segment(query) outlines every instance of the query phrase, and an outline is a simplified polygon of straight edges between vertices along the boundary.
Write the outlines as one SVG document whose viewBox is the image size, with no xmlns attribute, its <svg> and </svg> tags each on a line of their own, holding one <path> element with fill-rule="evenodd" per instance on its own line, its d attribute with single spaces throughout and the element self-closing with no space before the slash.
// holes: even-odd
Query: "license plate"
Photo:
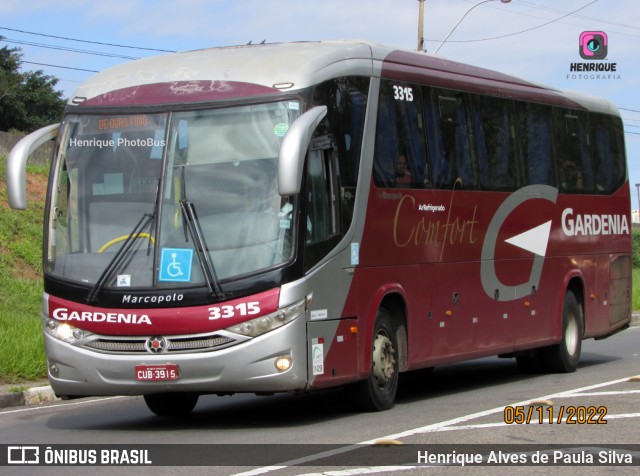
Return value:
<svg viewBox="0 0 640 476">
<path fill-rule="evenodd" d="M 137 365 L 135 368 L 135 378 L 139 381 L 166 381 L 177 380 L 179 377 L 179 367 L 175 364 L 163 364 L 159 365 Z"/>
</svg>

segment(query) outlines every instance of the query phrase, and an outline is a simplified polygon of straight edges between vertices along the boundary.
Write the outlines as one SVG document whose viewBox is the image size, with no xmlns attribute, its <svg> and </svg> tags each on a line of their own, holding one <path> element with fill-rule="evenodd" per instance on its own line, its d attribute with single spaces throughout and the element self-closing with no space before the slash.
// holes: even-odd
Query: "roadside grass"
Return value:
<svg viewBox="0 0 640 476">
<path fill-rule="evenodd" d="M 0 383 L 16 383 L 27 380 L 34 380 L 46 377 L 46 368 L 40 316 L 42 287 L 42 221 L 44 206 L 41 193 L 35 195 L 27 193 L 28 207 L 25 211 L 12 210 L 8 206 L 5 179 L 6 166 L 4 157 L 0 157 Z M 48 175 L 48 168 L 41 166 L 28 166 L 27 170 L 30 180 L 35 184 L 27 189 L 42 188 Z"/>
</svg>

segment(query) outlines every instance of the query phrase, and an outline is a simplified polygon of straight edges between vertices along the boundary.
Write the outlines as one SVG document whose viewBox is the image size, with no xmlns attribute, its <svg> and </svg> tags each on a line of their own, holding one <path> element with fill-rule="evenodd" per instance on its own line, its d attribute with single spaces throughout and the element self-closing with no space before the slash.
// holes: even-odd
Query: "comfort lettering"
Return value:
<svg viewBox="0 0 640 476">
<path fill-rule="evenodd" d="M 408 246 L 422 246 L 440 242 L 440 258 L 444 254 L 445 247 L 454 245 L 473 244 L 477 241 L 474 228 L 478 223 L 476 218 L 477 204 L 467 218 L 455 214 L 452 209 L 453 202 L 449 205 L 447 218 L 432 219 L 423 215 L 416 219 L 416 199 L 410 195 L 405 195 L 399 202 L 396 209 L 393 225 L 393 237 L 395 245 L 401 248 Z"/>
</svg>

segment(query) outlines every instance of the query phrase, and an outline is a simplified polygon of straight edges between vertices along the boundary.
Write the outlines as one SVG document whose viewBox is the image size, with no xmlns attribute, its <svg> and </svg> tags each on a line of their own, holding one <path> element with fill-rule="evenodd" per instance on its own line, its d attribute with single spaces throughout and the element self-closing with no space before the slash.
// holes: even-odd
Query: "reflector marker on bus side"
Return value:
<svg viewBox="0 0 640 476">
<path fill-rule="evenodd" d="M 504 241 L 508 243 L 525 250 L 533 253 L 539 256 L 545 256 L 551 229 L 552 220 L 513 237 Z"/>
</svg>

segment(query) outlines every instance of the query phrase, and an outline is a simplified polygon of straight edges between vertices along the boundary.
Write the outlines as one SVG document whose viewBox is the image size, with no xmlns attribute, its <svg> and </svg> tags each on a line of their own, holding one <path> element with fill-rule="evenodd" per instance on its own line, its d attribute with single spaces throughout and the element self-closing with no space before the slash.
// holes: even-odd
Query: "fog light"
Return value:
<svg viewBox="0 0 640 476">
<path fill-rule="evenodd" d="M 51 364 L 49 369 L 52 376 L 57 377 L 59 374 L 59 369 L 57 365 L 55 364 Z"/>
<path fill-rule="evenodd" d="M 275 365 L 277 369 L 281 372 L 282 372 L 286 371 L 290 369 L 292 365 L 292 361 L 291 356 L 287 355 L 286 356 L 282 356 L 277 358 L 275 362 Z"/>
</svg>

